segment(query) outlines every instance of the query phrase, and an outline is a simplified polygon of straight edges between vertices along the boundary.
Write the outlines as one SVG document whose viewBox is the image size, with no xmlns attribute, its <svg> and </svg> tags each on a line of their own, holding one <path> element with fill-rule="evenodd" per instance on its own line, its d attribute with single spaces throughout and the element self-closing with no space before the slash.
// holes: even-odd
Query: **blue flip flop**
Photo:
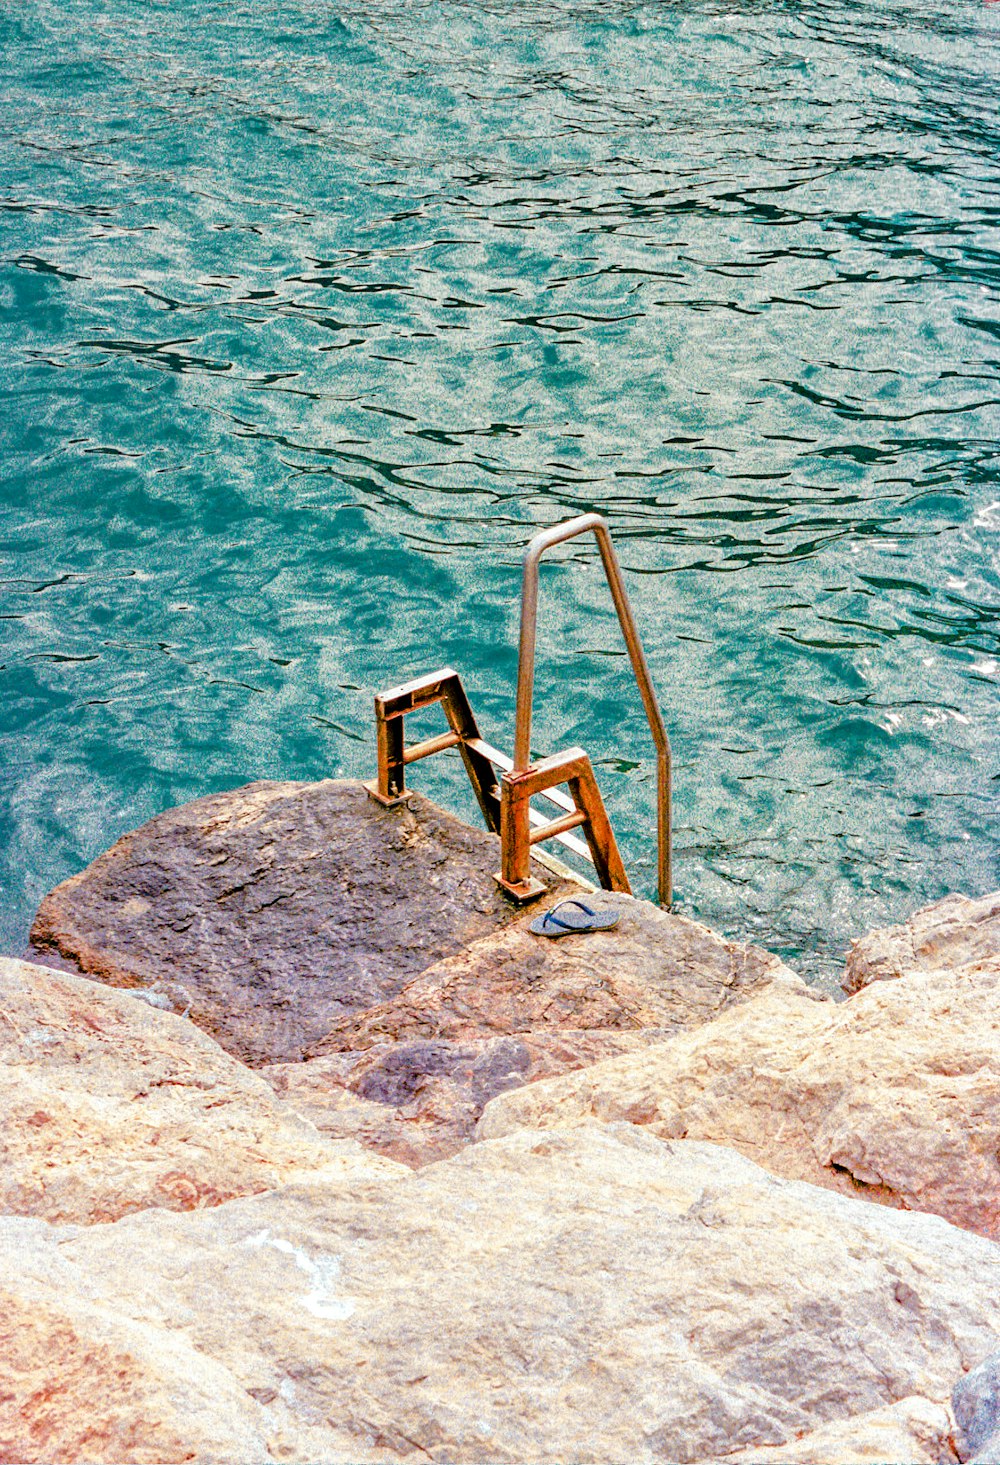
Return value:
<svg viewBox="0 0 1000 1465">
<path fill-rule="evenodd" d="M 619 923 L 619 913 L 611 910 L 597 911 L 578 898 L 569 897 L 560 901 L 548 911 L 530 923 L 529 929 L 532 933 L 556 939 L 569 934 L 611 929 Z"/>
</svg>

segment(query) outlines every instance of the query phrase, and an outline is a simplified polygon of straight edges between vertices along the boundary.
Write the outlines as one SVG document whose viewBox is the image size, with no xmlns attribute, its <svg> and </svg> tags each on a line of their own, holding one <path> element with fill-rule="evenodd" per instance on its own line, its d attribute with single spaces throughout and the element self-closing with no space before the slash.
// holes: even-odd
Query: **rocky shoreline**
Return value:
<svg viewBox="0 0 1000 1465">
<path fill-rule="evenodd" d="M 627 896 L 599 894 L 621 914 L 615 930 L 546 942 L 495 890 L 497 844 L 414 794 L 408 807 L 382 811 L 353 783 L 256 784 L 160 815 L 44 899 L 32 933 L 32 960 L 0 959 L 0 1252 L 0 1460 L 31 1462 L 553 1462 L 922 1462 L 1000 1461 L 1000 895 L 949 897 L 890 930 L 860 937 L 847 957 L 843 1003 L 816 994 L 777 958 Z M 550 903 L 575 887 L 549 874 Z"/>
</svg>

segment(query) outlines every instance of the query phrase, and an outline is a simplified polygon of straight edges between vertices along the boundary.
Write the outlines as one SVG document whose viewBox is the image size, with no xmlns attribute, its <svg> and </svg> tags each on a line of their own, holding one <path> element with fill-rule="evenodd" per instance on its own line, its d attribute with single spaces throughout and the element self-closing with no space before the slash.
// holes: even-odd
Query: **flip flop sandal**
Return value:
<svg viewBox="0 0 1000 1465">
<path fill-rule="evenodd" d="M 610 910 L 596 910 L 577 898 L 567 898 L 560 901 L 548 911 L 530 923 L 529 929 L 532 933 L 556 939 L 575 932 L 579 933 L 610 929 L 617 925 L 620 917 L 618 912 Z"/>
</svg>

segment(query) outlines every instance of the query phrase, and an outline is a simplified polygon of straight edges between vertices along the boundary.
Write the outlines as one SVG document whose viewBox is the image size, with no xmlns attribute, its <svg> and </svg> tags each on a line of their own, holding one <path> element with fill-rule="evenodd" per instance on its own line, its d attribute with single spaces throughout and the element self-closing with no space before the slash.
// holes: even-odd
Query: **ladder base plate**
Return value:
<svg viewBox="0 0 1000 1465">
<path fill-rule="evenodd" d="M 511 882 L 504 880 L 501 874 L 497 873 L 494 877 L 498 884 L 507 896 L 519 904 L 525 904 L 537 899 L 548 892 L 548 887 L 541 881 L 530 876 L 523 881 Z"/>
<path fill-rule="evenodd" d="M 386 797 L 379 792 L 377 781 L 374 780 L 363 785 L 370 798 L 384 807 L 393 808 L 408 802 L 410 794 L 409 790 L 398 796 Z"/>
</svg>

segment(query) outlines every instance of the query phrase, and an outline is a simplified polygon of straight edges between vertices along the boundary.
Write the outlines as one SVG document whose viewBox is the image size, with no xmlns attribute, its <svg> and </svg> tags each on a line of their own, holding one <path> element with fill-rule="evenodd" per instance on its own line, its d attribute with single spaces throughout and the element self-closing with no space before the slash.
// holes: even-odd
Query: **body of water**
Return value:
<svg viewBox="0 0 1000 1465">
<path fill-rule="evenodd" d="M 0 949 L 20 950 L 38 898 L 128 829 L 169 805 L 253 779 L 371 775 L 373 691 L 449 662 L 462 672 L 487 739 L 512 741 L 520 549 L 537 528 L 595 508 L 611 521 L 675 750 L 676 882 L 682 908 L 726 932 L 762 941 L 818 981 L 831 980 L 848 938 L 955 889 L 979 894 L 1000 884 L 996 823 L 1000 797 L 1000 6 L 973 0 L 808 0 L 798 3 L 373 0 L 369 4 L 9 0 L 0 14 Z M 653 752 L 593 547 L 579 541 L 544 567 L 534 739 L 541 753 L 579 742 L 591 753 L 637 891 L 655 891 Z M 414 769 L 413 784 L 464 810 L 471 804 L 454 754 Z"/>
</svg>

